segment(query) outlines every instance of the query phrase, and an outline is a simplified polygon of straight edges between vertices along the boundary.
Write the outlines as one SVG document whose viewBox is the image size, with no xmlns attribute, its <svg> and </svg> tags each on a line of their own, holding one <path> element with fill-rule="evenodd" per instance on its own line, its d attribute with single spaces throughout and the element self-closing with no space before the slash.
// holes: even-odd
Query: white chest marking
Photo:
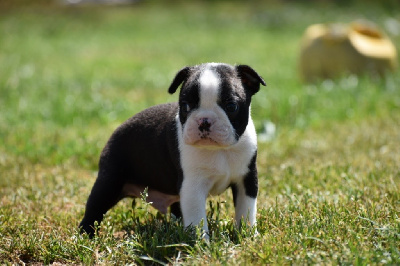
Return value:
<svg viewBox="0 0 400 266">
<path fill-rule="evenodd" d="M 253 122 L 250 117 L 246 130 L 237 143 L 228 147 L 222 148 L 201 148 L 187 144 L 183 141 L 182 134 L 182 128 L 178 116 L 176 118 L 178 130 L 177 129 L 182 169 L 186 180 L 191 179 L 202 180 L 207 184 L 210 194 L 214 195 L 222 193 L 230 184 L 239 182 L 249 170 L 248 166 L 256 151 L 257 147 L 257 138 Z"/>
</svg>

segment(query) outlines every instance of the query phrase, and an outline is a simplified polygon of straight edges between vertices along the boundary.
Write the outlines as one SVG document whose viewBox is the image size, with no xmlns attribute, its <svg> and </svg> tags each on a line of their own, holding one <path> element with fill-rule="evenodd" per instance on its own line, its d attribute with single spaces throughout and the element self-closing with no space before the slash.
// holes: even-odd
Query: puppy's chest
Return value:
<svg viewBox="0 0 400 266">
<path fill-rule="evenodd" d="M 204 151 L 192 154 L 192 163 L 185 167 L 184 172 L 189 176 L 194 173 L 196 177 L 204 180 L 208 185 L 210 189 L 208 194 L 217 195 L 223 192 L 232 184 L 240 182 L 248 172 L 249 170 L 248 166 L 251 159 L 248 153 L 236 150 L 227 151 L 224 150 L 220 151 Z"/>
</svg>

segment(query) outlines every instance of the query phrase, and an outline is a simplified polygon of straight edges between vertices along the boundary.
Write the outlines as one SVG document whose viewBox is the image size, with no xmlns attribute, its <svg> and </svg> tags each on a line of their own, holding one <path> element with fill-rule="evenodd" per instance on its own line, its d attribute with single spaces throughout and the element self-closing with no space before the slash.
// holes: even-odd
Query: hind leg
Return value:
<svg viewBox="0 0 400 266">
<path fill-rule="evenodd" d="M 95 223 L 96 221 L 99 225 L 103 219 L 104 214 L 123 198 L 122 190 L 124 183 L 123 178 L 119 175 L 117 173 L 113 174 L 109 171 L 101 171 L 92 189 L 86 204 L 86 208 L 84 217 L 79 226 L 82 233 L 85 232 L 91 237 L 93 237 L 95 232 Z"/>
</svg>

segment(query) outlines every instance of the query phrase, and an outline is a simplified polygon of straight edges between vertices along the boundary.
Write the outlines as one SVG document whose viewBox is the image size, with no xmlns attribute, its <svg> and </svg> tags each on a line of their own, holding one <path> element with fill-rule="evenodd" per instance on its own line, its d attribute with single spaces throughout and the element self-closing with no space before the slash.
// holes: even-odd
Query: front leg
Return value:
<svg viewBox="0 0 400 266">
<path fill-rule="evenodd" d="M 232 189 L 234 201 L 235 209 L 235 218 L 237 225 L 240 225 L 242 219 L 244 219 L 251 227 L 255 226 L 256 222 L 257 204 L 258 182 L 256 164 L 256 156 L 255 154 L 249 166 L 249 171 L 243 179 L 242 181 L 232 185 Z"/>
<path fill-rule="evenodd" d="M 206 212 L 206 200 L 209 190 L 208 186 L 199 178 L 193 177 L 185 177 L 183 181 L 180 193 L 180 201 L 182 214 L 183 218 L 184 226 L 187 227 L 191 225 L 196 226 L 200 225 L 202 222 L 202 233 L 206 233 L 205 238 L 209 238 L 207 236 L 208 230 Z"/>
<path fill-rule="evenodd" d="M 257 197 L 248 196 L 245 191 L 245 187 L 241 184 L 236 184 L 232 186 L 232 190 L 234 195 L 235 209 L 235 220 L 237 225 L 240 225 L 242 220 L 249 224 L 252 228 L 256 224 L 257 202 Z"/>
</svg>

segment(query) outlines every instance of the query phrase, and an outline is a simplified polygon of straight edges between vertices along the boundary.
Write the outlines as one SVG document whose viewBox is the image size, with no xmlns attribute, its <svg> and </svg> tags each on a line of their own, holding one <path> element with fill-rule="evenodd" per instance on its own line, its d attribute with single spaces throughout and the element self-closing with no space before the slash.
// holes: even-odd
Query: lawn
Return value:
<svg viewBox="0 0 400 266">
<path fill-rule="evenodd" d="M 304 84 L 299 80 L 297 66 L 300 40 L 305 28 L 312 23 L 348 22 L 358 19 L 369 19 L 388 32 L 395 45 L 400 48 L 400 5 L 395 1 L 385 1 L 378 5 L 370 1 L 305 1 L 301 5 L 295 1 L 186 1 L 143 1 L 131 6 L 64 6 L 44 1 L 34 4 L 21 0 L 10 4 L 0 3 L 0 264 L 49 264 L 53 263 L 72 264 L 246 264 L 400 264 L 400 71 L 389 73 L 384 78 L 346 76 L 332 81 Z M 262 133 L 264 121 L 271 121 L 277 128 L 275 136 L 270 142 L 259 142 L 258 168 L 259 176 L 258 219 L 258 236 L 252 237 L 248 232 L 236 230 L 233 224 L 233 205 L 230 192 L 210 199 L 208 207 L 211 234 L 210 243 L 194 237 L 176 220 L 169 216 L 163 217 L 147 204 L 139 201 L 133 211 L 131 200 L 125 199 L 107 213 L 98 237 L 92 240 L 78 233 L 77 227 L 83 215 L 85 203 L 95 179 L 99 154 L 113 130 L 130 116 L 149 106 L 177 100 L 177 95 L 168 95 L 167 89 L 174 75 L 181 67 L 203 62 L 219 62 L 248 64 L 258 71 L 268 84 L 253 99 L 252 112 L 258 132 Z"/>
</svg>

